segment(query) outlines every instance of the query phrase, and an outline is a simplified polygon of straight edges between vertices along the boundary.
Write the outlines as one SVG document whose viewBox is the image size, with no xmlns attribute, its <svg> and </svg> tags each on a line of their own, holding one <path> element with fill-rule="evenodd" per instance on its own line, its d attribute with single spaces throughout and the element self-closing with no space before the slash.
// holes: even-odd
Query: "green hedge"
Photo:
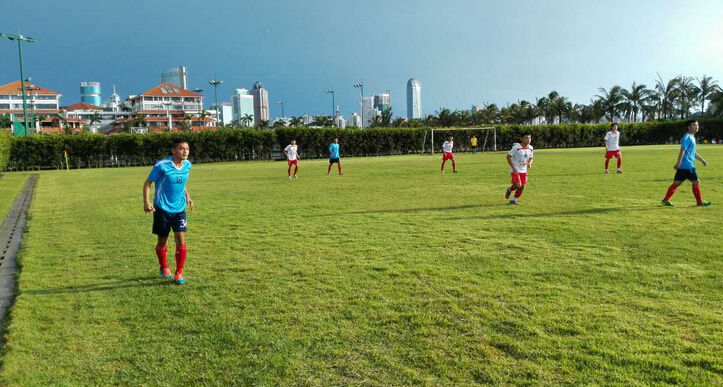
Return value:
<svg viewBox="0 0 723 387">
<path fill-rule="evenodd" d="M 265 159 L 281 155 L 277 152 L 294 138 L 299 145 L 302 156 L 306 158 L 326 157 L 328 144 L 336 136 L 341 141 L 341 156 L 365 156 L 429 152 L 431 144 L 430 128 L 316 129 L 303 127 L 299 128 L 280 128 L 272 130 L 236 129 L 190 133 L 121 134 L 108 136 L 95 134 L 12 137 L 8 161 L 8 137 L 0 136 L 0 170 L 6 168 L 18 170 L 42 168 L 65 168 L 63 150 L 67 151 L 71 168 L 149 165 L 168 154 L 173 137 L 185 137 L 191 145 L 191 159 L 195 162 L 204 162 Z M 546 148 L 601 146 L 603 136 L 609 129 L 609 124 L 564 124 L 560 125 L 497 125 L 497 150 L 507 150 L 526 130 L 532 133 L 534 146 L 539 149 Z M 621 145 L 660 144 L 679 141 L 684 131 L 684 121 L 666 122 L 620 123 Z M 492 142 L 492 134 L 479 131 L 446 129 L 435 132 L 434 144 L 435 152 L 440 152 L 442 143 L 449 134 L 455 137 L 455 150 L 469 151 L 469 138 L 475 134 L 482 146 L 486 134 L 488 143 Z M 698 135 L 700 140 L 723 139 L 723 119 L 700 119 L 701 129 Z"/>
<path fill-rule="evenodd" d="M 9 162 L 10 157 L 12 138 L 10 134 L 0 130 L 0 171 L 4 171 Z"/>
</svg>

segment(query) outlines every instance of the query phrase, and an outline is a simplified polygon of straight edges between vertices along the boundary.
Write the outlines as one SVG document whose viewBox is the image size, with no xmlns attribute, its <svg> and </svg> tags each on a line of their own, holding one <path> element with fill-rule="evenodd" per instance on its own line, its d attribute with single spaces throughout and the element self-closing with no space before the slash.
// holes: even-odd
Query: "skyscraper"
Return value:
<svg viewBox="0 0 723 387">
<path fill-rule="evenodd" d="M 364 117 L 361 128 L 367 128 L 371 126 L 377 116 L 381 115 L 381 111 L 374 106 L 374 97 L 364 97 L 361 104 L 361 108 L 363 112 L 363 117 Z"/>
<path fill-rule="evenodd" d="M 374 107 L 383 113 L 388 111 L 391 109 L 391 105 L 390 94 L 388 93 L 384 93 L 382 94 L 378 94 L 374 96 Z"/>
<path fill-rule="evenodd" d="M 246 88 L 237 89 L 231 96 L 233 114 L 232 115 L 234 121 L 243 121 L 242 123 L 249 126 L 255 123 L 255 104 L 254 97 L 247 92 Z M 252 118 L 251 122 L 246 122 L 245 118 L 249 114 Z"/>
<path fill-rule="evenodd" d="M 422 119 L 421 82 L 416 78 L 412 78 L 408 80 L 407 87 L 407 119 Z"/>
<path fill-rule="evenodd" d="M 98 82 L 81 82 L 80 84 L 81 102 L 91 104 L 95 106 L 101 106 L 101 84 Z"/>
<path fill-rule="evenodd" d="M 187 83 L 187 72 L 185 66 L 178 66 L 161 73 L 161 83 L 169 83 L 183 89 L 188 90 Z"/>
<path fill-rule="evenodd" d="M 268 92 L 259 81 L 255 82 L 251 93 L 253 97 L 254 115 L 254 125 L 259 125 L 261 121 L 269 121 L 269 115 Z"/>
</svg>

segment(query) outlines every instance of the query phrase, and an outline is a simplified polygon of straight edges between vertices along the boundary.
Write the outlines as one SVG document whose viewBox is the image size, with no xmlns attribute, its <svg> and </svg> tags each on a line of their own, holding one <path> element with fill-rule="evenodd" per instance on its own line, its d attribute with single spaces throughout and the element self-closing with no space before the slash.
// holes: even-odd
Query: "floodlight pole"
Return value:
<svg viewBox="0 0 723 387">
<path fill-rule="evenodd" d="M 24 78 L 23 71 L 22 52 L 21 47 L 21 41 L 25 41 L 29 43 L 35 43 L 35 40 L 29 37 L 25 37 L 22 35 L 15 35 L 3 33 L 0 33 L 0 38 L 4 37 L 10 40 L 16 40 L 18 44 L 18 48 L 20 69 L 20 76 L 22 93 L 23 103 L 23 107 L 24 121 L 26 134 L 27 134 L 28 128 L 27 103 L 26 98 L 26 91 Z"/>
<path fill-rule="evenodd" d="M 279 104 L 281 107 L 282 113 L 282 117 L 281 117 L 283 120 L 285 124 L 286 122 L 285 118 L 284 105 L 284 101 L 282 100 L 280 101 L 278 101 L 277 104 Z"/>
<path fill-rule="evenodd" d="M 324 90 L 326 94 L 331 94 L 332 98 L 332 120 L 334 119 L 336 110 L 335 99 L 335 90 L 331 89 Z"/>
<path fill-rule="evenodd" d="M 363 102 L 364 95 L 363 90 L 364 92 L 364 84 L 360 82 L 361 83 L 354 84 L 355 89 L 356 88 L 360 88 L 361 92 L 361 104 L 360 108 L 361 112 L 361 127 L 364 128 L 364 123 L 365 125 L 364 118 L 364 109 L 363 105 L 364 101 Z"/>
<path fill-rule="evenodd" d="M 214 79 L 209 81 L 209 84 L 213 86 L 214 87 L 215 101 L 216 107 L 215 105 L 216 115 L 216 121 L 218 124 L 219 114 L 219 110 L 217 94 L 217 87 L 224 83 L 222 82 L 224 81 L 215 79 L 217 77 L 215 76 L 214 75 Z"/>
</svg>

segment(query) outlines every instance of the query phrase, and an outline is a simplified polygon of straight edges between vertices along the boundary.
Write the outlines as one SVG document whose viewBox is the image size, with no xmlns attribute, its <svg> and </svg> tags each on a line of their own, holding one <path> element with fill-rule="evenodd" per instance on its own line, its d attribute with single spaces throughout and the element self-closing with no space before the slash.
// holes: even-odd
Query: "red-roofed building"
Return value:
<svg viewBox="0 0 723 387">
<path fill-rule="evenodd" d="M 31 123 L 28 133 L 41 133 L 44 119 L 52 117 L 60 113 L 60 100 L 61 94 L 38 85 L 33 84 L 29 82 L 25 82 L 26 96 L 26 102 L 28 118 Z M 0 115 L 9 114 L 12 119 L 22 122 L 24 121 L 22 90 L 22 85 L 20 81 L 15 81 L 4 85 L 0 85 Z"/>
</svg>

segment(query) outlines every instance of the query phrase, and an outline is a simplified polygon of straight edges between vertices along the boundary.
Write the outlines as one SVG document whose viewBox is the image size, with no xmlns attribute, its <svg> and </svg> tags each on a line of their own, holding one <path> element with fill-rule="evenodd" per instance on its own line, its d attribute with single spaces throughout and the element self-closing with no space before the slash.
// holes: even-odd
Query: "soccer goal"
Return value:
<svg viewBox="0 0 723 387">
<path fill-rule="evenodd" d="M 470 141 L 473 136 L 477 138 L 477 150 L 482 151 L 497 151 L 496 132 L 496 128 L 492 127 L 484 127 L 480 128 L 441 128 L 431 129 L 430 136 L 430 144 L 429 146 L 431 155 L 435 153 L 435 148 L 438 153 L 442 144 L 450 134 L 454 136 L 455 148 L 461 151 L 468 151 L 472 150 Z M 423 148 L 427 147 L 426 136 Z M 426 153 L 426 149 L 422 150 Z"/>
</svg>

